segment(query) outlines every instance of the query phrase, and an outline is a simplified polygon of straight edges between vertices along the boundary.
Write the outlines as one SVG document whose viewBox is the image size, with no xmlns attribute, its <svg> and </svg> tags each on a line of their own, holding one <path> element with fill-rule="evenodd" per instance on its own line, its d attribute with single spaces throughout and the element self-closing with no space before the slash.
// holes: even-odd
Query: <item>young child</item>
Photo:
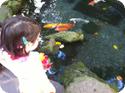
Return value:
<svg viewBox="0 0 125 93">
<path fill-rule="evenodd" d="M 26 17 L 20 16 L 14 16 L 16 17 L 12 17 L 6 20 L 5 21 L 2 26 L 1 36 L 0 53 L 0 62 L 3 66 L 9 70 L 18 78 L 19 84 L 19 93 L 56 93 L 55 90 L 55 88 L 48 79 L 40 59 L 39 53 L 32 50 L 35 50 L 38 45 L 39 41 L 40 33 L 41 29 L 39 24 L 38 26 L 38 23 L 31 19 Z M 13 93 L 8 91 L 7 93 Z"/>
</svg>

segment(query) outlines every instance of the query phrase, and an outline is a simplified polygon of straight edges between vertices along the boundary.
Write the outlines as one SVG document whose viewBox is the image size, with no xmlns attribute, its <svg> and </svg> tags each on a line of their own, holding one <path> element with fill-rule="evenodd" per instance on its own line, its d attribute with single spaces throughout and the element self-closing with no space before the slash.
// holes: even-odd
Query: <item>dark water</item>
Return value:
<svg viewBox="0 0 125 93">
<path fill-rule="evenodd" d="M 65 48 L 61 50 L 66 54 L 66 59 L 63 61 L 57 59 L 53 59 L 56 61 L 60 61 L 60 63 L 56 63 L 56 67 L 57 66 L 60 65 L 67 66 L 79 60 L 83 62 L 90 70 L 94 72 L 99 76 L 105 79 L 112 76 L 120 75 L 124 77 L 125 77 L 125 71 L 124 73 L 125 67 L 125 28 L 124 23 L 125 23 L 124 19 L 125 15 L 123 5 L 119 2 L 114 1 L 116 0 L 109 0 L 105 3 L 99 2 L 101 3 L 94 5 L 96 6 L 88 6 L 88 0 L 51 0 L 49 1 L 54 1 L 50 4 L 49 8 L 44 9 L 46 10 L 41 10 L 40 19 L 41 17 L 41 22 L 53 23 L 56 22 L 69 22 L 70 17 L 71 18 L 79 18 L 86 19 L 90 20 L 90 23 L 86 24 L 82 22 L 78 22 L 73 30 L 73 31 L 77 31 L 78 29 L 82 30 L 85 36 L 85 38 L 83 42 L 77 42 L 73 43 L 65 44 Z"/>
</svg>

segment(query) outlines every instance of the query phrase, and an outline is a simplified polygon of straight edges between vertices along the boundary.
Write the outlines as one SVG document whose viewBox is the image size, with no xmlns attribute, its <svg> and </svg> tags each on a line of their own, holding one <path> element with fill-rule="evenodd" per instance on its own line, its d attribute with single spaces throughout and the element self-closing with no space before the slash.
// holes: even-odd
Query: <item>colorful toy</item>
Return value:
<svg viewBox="0 0 125 93">
<path fill-rule="evenodd" d="M 66 56 L 66 55 L 63 51 L 59 50 L 56 54 L 56 57 L 62 60 L 65 60 Z"/>
<path fill-rule="evenodd" d="M 52 66 L 52 62 L 51 64 L 50 60 L 47 55 L 43 54 L 45 53 L 40 53 L 40 59 L 43 65 L 43 66 L 47 73 L 47 75 L 54 75 L 56 73 L 53 69 Z"/>
<path fill-rule="evenodd" d="M 52 64 L 51 62 L 50 64 L 50 58 L 49 60 L 48 56 L 43 53 L 40 53 L 40 59 L 42 63 L 45 70 L 49 70 L 51 68 Z"/>
</svg>

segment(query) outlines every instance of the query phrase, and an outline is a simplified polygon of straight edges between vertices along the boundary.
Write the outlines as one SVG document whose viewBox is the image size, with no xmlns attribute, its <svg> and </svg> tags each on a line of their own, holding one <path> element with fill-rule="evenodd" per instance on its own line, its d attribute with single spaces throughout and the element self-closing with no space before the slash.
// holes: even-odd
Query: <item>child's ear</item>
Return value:
<svg viewBox="0 0 125 93">
<path fill-rule="evenodd" d="M 25 50 L 27 53 L 31 51 L 32 49 L 33 43 L 32 42 L 28 42 L 25 46 Z"/>
</svg>

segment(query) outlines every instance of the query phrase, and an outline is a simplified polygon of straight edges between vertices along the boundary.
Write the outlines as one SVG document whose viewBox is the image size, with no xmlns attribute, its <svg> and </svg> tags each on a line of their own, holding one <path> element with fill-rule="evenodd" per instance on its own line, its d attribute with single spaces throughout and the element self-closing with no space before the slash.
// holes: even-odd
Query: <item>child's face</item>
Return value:
<svg viewBox="0 0 125 93">
<path fill-rule="evenodd" d="M 30 43 L 26 45 L 26 51 L 27 53 L 31 51 L 36 49 L 38 45 L 40 40 L 41 40 L 40 35 L 40 33 L 37 37 L 37 38 L 34 43 L 30 42 L 28 42 Z"/>
</svg>

